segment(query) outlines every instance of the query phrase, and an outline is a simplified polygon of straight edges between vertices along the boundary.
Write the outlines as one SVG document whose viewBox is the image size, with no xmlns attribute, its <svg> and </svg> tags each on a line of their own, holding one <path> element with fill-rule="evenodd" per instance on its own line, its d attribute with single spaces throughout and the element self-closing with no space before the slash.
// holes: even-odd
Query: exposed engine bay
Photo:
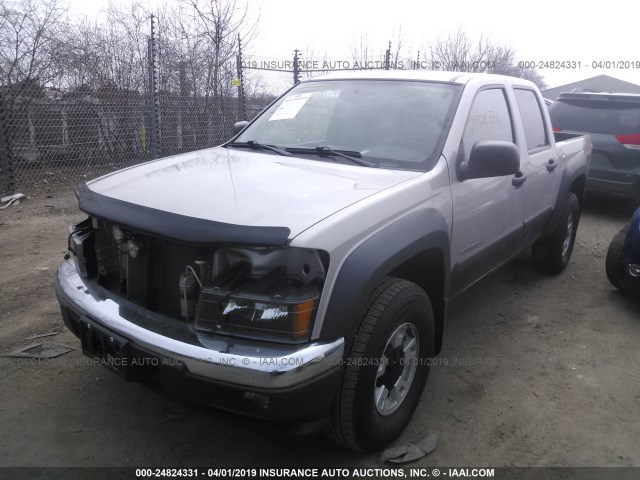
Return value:
<svg viewBox="0 0 640 480">
<path fill-rule="evenodd" d="M 81 275 L 96 278 L 100 285 L 112 292 L 154 312 L 185 322 L 193 323 L 197 332 L 264 339 L 280 342 L 296 343 L 308 340 L 328 265 L 328 255 L 323 251 L 291 247 L 266 247 L 196 246 L 159 238 L 128 230 L 110 222 L 91 217 L 71 229 L 69 247 L 77 256 Z"/>
</svg>

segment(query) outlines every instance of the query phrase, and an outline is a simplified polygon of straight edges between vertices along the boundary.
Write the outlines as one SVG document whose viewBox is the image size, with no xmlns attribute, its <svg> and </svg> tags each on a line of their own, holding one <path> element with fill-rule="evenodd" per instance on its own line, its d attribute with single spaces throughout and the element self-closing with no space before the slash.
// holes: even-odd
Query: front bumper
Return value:
<svg viewBox="0 0 640 480">
<path fill-rule="evenodd" d="M 317 413 L 329 407 L 339 386 L 344 342 L 342 338 L 329 343 L 313 343 L 301 346 L 289 346 L 266 344 L 203 335 L 195 331 L 192 325 L 157 314 L 124 299 L 118 298 L 92 280 L 79 276 L 75 259 L 65 261 L 59 268 L 56 277 L 56 293 L 66 325 L 74 334 L 83 339 L 83 351 L 92 355 L 85 343 L 87 328 L 99 331 L 102 338 L 127 345 L 125 351 L 121 353 L 131 365 L 133 359 L 147 359 L 136 363 L 142 368 L 124 369 L 125 374 L 145 372 L 142 379 L 133 374 L 132 379 L 139 380 L 153 379 L 170 396 L 186 397 L 189 402 L 271 420 L 287 421 Z"/>
</svg>

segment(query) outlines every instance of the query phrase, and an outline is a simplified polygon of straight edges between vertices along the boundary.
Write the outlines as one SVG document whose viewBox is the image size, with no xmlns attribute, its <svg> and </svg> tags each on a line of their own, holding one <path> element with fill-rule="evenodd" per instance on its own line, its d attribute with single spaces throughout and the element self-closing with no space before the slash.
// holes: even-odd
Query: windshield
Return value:
<svg viewBox="0 0 640 480">
<path fill-rule="evenodd" d="M 306 82 L 298 85 L 278 100 L 236 138 L 234 142 L 247 142 L 251 141 L 284 149 L 295 149 L 294 154 L 304 156 L 304 152 L 297 149 L 309 149 L 309 154 L 314 154 L 317 146 L 353 154 L 380 167 L 427 171 L 432 168 L 439 156 L 454 113 L 461 86 L 450 84 L 411 81 L 365 80 L 333 81 L 332 80 Z"/>
</svg>

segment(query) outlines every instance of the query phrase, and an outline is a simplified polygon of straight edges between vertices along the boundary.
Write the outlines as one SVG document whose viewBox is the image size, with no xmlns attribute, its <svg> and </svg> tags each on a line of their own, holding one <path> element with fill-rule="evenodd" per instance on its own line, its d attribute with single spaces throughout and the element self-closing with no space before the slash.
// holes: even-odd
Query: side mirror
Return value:
<svg viewBox="0 0 640 480">
<path fill-rule="evenodd" d="M 234 135 L 236 135 L 240 133 L 249 123 L 248 121 L 239 121 L 235 123 L 234 124 L 233 129 Z"/>
<path fill-rule="evenodd" d="M 458 176 L 461 181 L 467 179 L 496 177 L 510 175 L 515 175 L 520 169 L 520 153 L 517 146 L 511 142 L 499 141 L 479 141 L 473 145 L 468 162 L 463 162 L 458 165 Z"/>
</svg>

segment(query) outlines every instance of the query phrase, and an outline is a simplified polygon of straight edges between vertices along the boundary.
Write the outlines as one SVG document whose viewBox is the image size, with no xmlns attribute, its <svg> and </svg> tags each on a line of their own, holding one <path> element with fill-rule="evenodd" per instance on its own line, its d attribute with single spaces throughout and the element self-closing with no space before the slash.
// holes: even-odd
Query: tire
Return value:
<svg viewBox="0 0 640 480">
<path fill-rule="evenodd" d="M 629 225 L 623 228 L 615 235 L 610 244 L 607 252 L 605 264 L 607 278 L 613 286 L 625 292 L 633 290 L 626 276 L 626 272 L 623 249 L 626 237 L 629 231 Z"/>
<path fill-rule="evenodd" d="M 428 296 L 421 288 L 411 282 L 395 278 L 388 278 L 372 292 L 369 303 L 355 337 L 346 356 L 343 380 L 332 409 L 332 427 L 328 433 L 332 439 L 349 448 L 358 451 L 374 451 L 380 449 L 398 436 L 409 422 L 419 402 L 429 371 L 429 360 L 434 354 L 434 321 L 432 307 Z"/>
<path fill-rule="evenodd" d="M 559 274 L 565 269 L 570 259 L 574 245 L 578 226 L 580 218 L 580 205 L 577 197 L 574 193 L 570 193 L 557 226 L 551 235 L 534 243 L 532 249 L 532 257 L 534 265 L 540 270 L 546 273 L 553 274 Z"/>
</svg>

